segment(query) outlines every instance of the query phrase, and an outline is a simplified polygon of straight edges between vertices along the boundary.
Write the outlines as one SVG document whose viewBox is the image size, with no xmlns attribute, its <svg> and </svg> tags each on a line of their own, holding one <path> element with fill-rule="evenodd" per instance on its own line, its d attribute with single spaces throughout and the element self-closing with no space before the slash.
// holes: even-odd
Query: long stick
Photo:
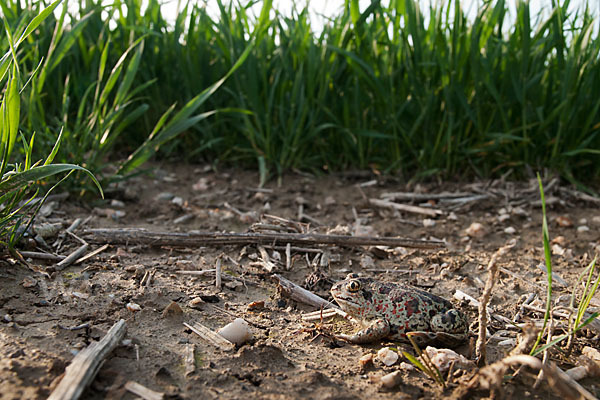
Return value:
<svg viewBox="0 0 600 400">
<path fill-rule="evenodd" d="M 307 246 L 314 245 L 367 246 L 372 245 L 380 245 L 396 247 L 405 247 L 429 249 L 445 248 L 444 242 L 435 240 L 420 240 L 407 238 L 395 237 L 352 236 L 302 233 L 235 233 L 203 232 L 183 233 L 150 231 L 139 228 L 123 228 L 121 229 L 88 229 L 84 231 L 83 237 L 88 241 L 94 243 L 131 244 L 141 244 L 159 246 L 174 246 L 193 247 L 213 245 L 242 244 L 263 244 L 272 245 L 279 244 L 284 245 L 288 243 Z"/>
</svg>

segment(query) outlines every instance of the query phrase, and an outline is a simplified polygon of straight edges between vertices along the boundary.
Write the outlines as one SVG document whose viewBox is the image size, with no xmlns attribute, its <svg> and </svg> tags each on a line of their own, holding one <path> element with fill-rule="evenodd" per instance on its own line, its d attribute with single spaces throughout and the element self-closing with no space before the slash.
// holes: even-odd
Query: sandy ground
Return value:
<svg viewBox="0 0 600 400">
<path fill-rule="evenodd" d="M 288 271 L 285 249 L 264 246 L 273 270 L 267 271 L 264 254 L 255 245 L 179 246 L 151 246 L 137 243 L 113 244 L 92 258 L 58 271 L 54 262 L 28 258 L 29 268 L 7 256 L 0 261 L 0 399 L 45 399 L 56 386 L 74 355 L 93 341 L 99 340 L 119 318 L 127 321 L 126 341 L 109 355 L 83 399 L 137 398 L 123 388 L 131 380 L 163 394 L 167 398 L 244 398 L 380 399 L 458 397 L 477 371 L 473 364 L 462 369 L 457 367 L 448 375 L 445 389 L 418 370 L 412 369 L 401 354 L 396 364 L 387 366 L 377 359 L 363 366 L 358 359 L 385 346 L 413 353 L 409 344 L 384 342 L 356 346 L 333 338 L 335 333 L 352 331 L 351 323 L 339 318 L 304 323 L 301 315 L 317 309 L 282 296 L 272 275 L 273 271 L 329 300 L 331 284 L 354 272 L 384 280 L 409 283 L 450 299 L 471 318 L 471 340 L 455 351 L 473 360 L 477 327 L 477 308 L 452 296 L 458 290 L 479 299 L 488 277 L 487 265 L 493 253 L 513 239 L 516 244 L 508 254 L 497 259 L 500 270 L 490 301 L 491 312 L 519 323 L 541 321 L 542 313 L 520 307 L 530 297 L 530 307 L 545 308 L 546 274 L 539 266 L 543 261 L 541 210 L 536 182 L 507 182 L 497 181 L 411 185 L 366 173 L 321 177 L 287 175 L 258 189 L 258 175 L 234 170 L 216 172 L 199 166 L 178 167 L 161 165 L 152 176 L 139 177 L 107 192 L 107 201 L 62 199 L 48 204 L 37 224 L 52 223 L 60 229 L 45 238 L 48 248 L 39 245 L 31 250 L 67 255 L 81 245 L 64 230 L 77 218 L 93 217 L 74 232 L 81 237 L 90 228 L 142 228 L 166 232 L 247 232 L 254 223 L 282 223 L 264 213 L 295 222 L 287 230 L 444 240 L 448 246 L 442 250 L 332 246 L 318 246 L 292 251 Z M 546 182 L 555 277 L 553 303 L 567 304 L 574 287 L 581 294 L 578 278 L 600 247 L 600 215 L 597 202 L 580 198 L 575 191 L 550 180 Z M 200 323 L 214 331 L 238 317 L 248 321 L 254 338 L 229 352 L 217 349 L 182 324 Z M 563 398 L 545 381 L 534 389 L 535 371 L 525 369 L 511 379 L 515 369 L 507 370 L 501 389 L 506 397 Z M 515 345 L 519 329 L 493 318 L 488 325 L 487 364 L 502 359 Z M 583 329 L 568 352 L 555 347 L 549 358 L 565 371 L 581 362 L 580 354 L 599 348 L 598 331 Z M 395 191 L 423 195 L 423 199 L 393 201 L 442 212 L 434 216 L 398 211 L 368 203 Z M 217 258 L 222 256 L 223 286 L 216 288 L 214 272 L 198 277 L 177 272 L 215 268 Z M 595 396 L 600 395 L 599 380 L 587 377 L 579 383 Z M 385 388 L 379 378 L 396 370 L 400 377 L 395 387 Z M 437 199 L 431 194 L 465 192 L 461 200 Z M 468 397 L 487 398 L 491 393 L 484 389 L 466 393 Z M 556 318 L 555 336 L 562 333 L 567 320 Z M 142 311 L 131 312 L 126 305 L 138 304 Z M 590 305 L 599 307 L 600 297 L 596 294 Z M 91 243 L 89 251 L 100 248 L 103 243 Z"/>
</svg>

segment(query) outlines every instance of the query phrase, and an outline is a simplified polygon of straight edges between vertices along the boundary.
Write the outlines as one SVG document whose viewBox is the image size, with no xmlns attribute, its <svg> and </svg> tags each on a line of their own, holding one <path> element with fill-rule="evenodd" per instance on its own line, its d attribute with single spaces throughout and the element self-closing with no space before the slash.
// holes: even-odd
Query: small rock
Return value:
<svg viewBox="0 0 600 400">
<path fill-rule="evenodd" d="M 450 212 L 447 218 L 449 220 L 453 221 L 457 221 L 458 219 L 457 214 L 456 216 L 455 212 Z"/>
<path fill-rule="evenodd" d="M 573 226 L 573 222 L 572 221 L 569 217 L 565 216 L 557 216 L 555 222 L 561 227 L 569 227 Z"/>
<path fill-rule="evenodd" d="M 566 249 L 559 245 L 559 244 L 555 244 L 551 246 L 551 250 L 552 254 L 561 256 L 565 254 Z"/>
<path fill-rule="evenodd" d="M 295 202 L 300 205 L 307 205 L 309 204 L 307 200 L 301 196 L 297 196 L 295 199 Z"/>
<path fill-rule="evenodd" d="M 218 333 L 226 339 L 231 342 L 237 345 L 241 345 L 253 338 L 252 337 L 252 333 L 247 322 L 241 318 L 237 318 L 232 322 L 219 329 Z"/>
<path fill-rule="evenodd" d="M 381 378 L 380 380 L 383 386 L 389 389 L 394 387 L 401 383 L 401 372 L 399 371 L 394 371 L 382 377 Z"/>
<path fill-rule="evenodd" d="M 515 207 L 511 211 L 513 215 L 524 217 L 528 217 L 529 215 L 529 214 L 524 208 L 520 207 Z"/>
<path fill-rule="evenodd" d="M 578 226 L 577 229 L 578 232 L 587 232 L 591 229 L 588 226 L 584 225 L 580 226 Z"/>
<path fill-rule="evenodd" d="M 422 221 L 424 227 L 427 228 L 433 227 L 436 225 L 436 221 L 432 219 L 426 218 Z"/>
<path fill-rule="evenodd" d="M 51 202 L 46 202 L 40 209 L 38 213 L 38 216 L 45 217 L 49 217 L 58 206 L 58 202 L 54 201 L 49 201 Z"/>
<path fill-rule="evenodd" d="M 224 286 L 229 289 L 234 291 L 238 291 L 243 289 L 243 283 L 238 281 L 232 281 L 224 283 Z"/>
<path fill-rule="evenodd" d="M 359 365 L 362 367 L 364 367 L 368 365 L 373 363 L 374 356 L 371 352 L 360 357 L 359 361 Z"/>
<path fill-rule="evenodd" d="M 112 199 L 114 200 L 111 200 L 110 205 L 112 207 L 119 208 L 123 208 L 125 207 L 125 203 L 122 201 L 116 199 Z"/>
<path fill-rule="evenodd" d="M 94 207 L 93 212 L 97 215 L 115 220 L 122 218 L 126 215 L 126 212 L 121 210 L 116 210 L 108 208 L 103 209 L 101 208 L 95 208 Z"/>
<path fill-rule="evenodd" d="M 34 287 L 37 285 L 37 281 L 32 277 L 31 276 L 27 276 L 23 279 L 22 284 L 22 286 L 25 288 L 29 288 Z"/>
<path fill-rule="evenodd" d="M 360 265 L 363 269 L 374 268 L 375 266 L 375 264 L 373 258 L 368 255 L 363 255 L 360 260 Z"/>
<path fill-rule="evenodd" d="M 592 222 L 595 224 L 600 224 L 600 216 L 595 216 L 592 218 Z"/>
<path fill-rule="evenodd" d="M 505 233 L 510 234 L 514 234 L 516 233 L 516 229 L 513 227 L 510 226 L 504 229 L 504 231 Z"/>
<path fill-rule="evenodd" d="M 210 186 L 207 178 L 206 177 L 202 177 L 192 186 L 192 190 L 195 191 L 206 191 Z"/>
<path fill-rule="evenodd" d="M 195 309 L 201 309 L 203 304 L 205 304 L 204 300 L 200 297 L 195 297 L 188 302 L 189 307 Z"/>
<path fill-rule="evenodd" d="M 171 203 L 172 203 L 178 206 L 183 206 L 184 202 L 183 198 L 177 196 L 172 198 Z"/>
<path fill-rule="evenodd" d="M 388 347 L 384 347 L 378 351 L 377 356 L 376 358 L 384 364 L 388 366 L 395 364 L 399 357 L 397 353 Z"/>
<path fill-rule="evenodd" d="M 415 370 L 415 366 L 411 363 L 408 363 L 403 361 L 403 362 L 400 363 L 400 368 L 401 370 L 410 371 Z"/>
<path fill-rule="evenodd" d="M 587 346 L 582 349 L 582 354 L 591 359 L 595 361 L 600 362 L 600 351 L 593 347 Z"/>
<path fill-rule="evenodd" d="M 509 219 L 510 219 L 510 215 L 508 214 L 502 214 L 497 217 L 498 221 L 499 222 L 503 222 Z"/>
<path fill-rule="evenodd" d="M 126 308 L 131 312 L 137 312 L 142 310 L 141 306 L 135 303 L 131 302 L 130 302 L 126 304 Z"/>
<path fill-rule="evenodd" d="M 443 373 L 447 372 L 453 364 L 454 370 L 461 369 L 470 369 L 475 368 L 474 362 L 469 360 L 463 356 L 449 349 L 439 349 L 429 346 L 425 350 L 425 351 L 435 366 Z"/>
<path fill-rule="evenodd" d="M 183 314 L 183 310 L 181 308 L 176 302 L 172 301 L 163 311 L 162 313 L 162 317 L 165 318 L 174 316 L 181 315 Z"/>
<path fill-rule="evenodd" d="M 481 223 L 477 222 L 473 222 L 465 231 L 465 232 L 468 236 L 473 237 L 480 238 L 486 235 L 486 229 Z"/>
<path fill-rule="evenodd" d="M 265 200 L 267 197 L 267 195 L 265 193 L 261 192 L 256 192 L 253 196 L 252 198 L 257 201 L 261 202 Z"/>
<path fill-rule="evenodd" d="M 254 301 L 247 305 L 247 311 L 252 312 L 263 310 L 265 307 L 265 302 L 261 300 L 262 301 Z"/>
</svg>

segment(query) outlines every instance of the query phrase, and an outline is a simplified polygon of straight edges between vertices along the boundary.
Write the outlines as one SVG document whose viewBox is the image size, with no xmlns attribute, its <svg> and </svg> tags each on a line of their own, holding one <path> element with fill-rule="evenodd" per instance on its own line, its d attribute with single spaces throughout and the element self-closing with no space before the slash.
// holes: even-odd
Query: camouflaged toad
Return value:
<svg viewBox="0 0 600 400">
<path fill-rule="evenodd" d="M 334 284 L 331 290 L 331 294 L 343 310 L 363 324 L 363 328 L 352 335 L 338 335 L 339 338 L 354 343 L 367 343 L 386 338 L 391 340 L 408 341 L 406 334 L 410 332 L 418 345 L 434 343 L 450 346 L 455 346 L 465 341 L 468 335 L 468 319 L 448 301 L 442 298 L 415 287 L 397 283 L 380 282 L 369 278 L 360 277 L 356 274 L 349 274 L 345 280 Z"/>
</svg>

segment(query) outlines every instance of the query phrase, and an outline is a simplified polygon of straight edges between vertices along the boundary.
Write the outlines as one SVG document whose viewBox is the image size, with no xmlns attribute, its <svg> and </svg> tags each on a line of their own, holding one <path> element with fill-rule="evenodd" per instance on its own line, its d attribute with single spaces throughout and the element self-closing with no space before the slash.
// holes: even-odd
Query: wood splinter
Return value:
<svg viewBox="0 0 600 400">
<path fill-rule="evenodd" d="M 122 319 L 114 324 L 102 339 L 98 342 L 94 342 L 78 353 L 66 369 L 65 374 L 61 381 L 48 398 L 50 400 L 72 400 L 80 398 L 86 387 L 93 381 L 101 366 L 104 360 L 121 341 L 126 332 L 126 321 Z"/>
</svg>

